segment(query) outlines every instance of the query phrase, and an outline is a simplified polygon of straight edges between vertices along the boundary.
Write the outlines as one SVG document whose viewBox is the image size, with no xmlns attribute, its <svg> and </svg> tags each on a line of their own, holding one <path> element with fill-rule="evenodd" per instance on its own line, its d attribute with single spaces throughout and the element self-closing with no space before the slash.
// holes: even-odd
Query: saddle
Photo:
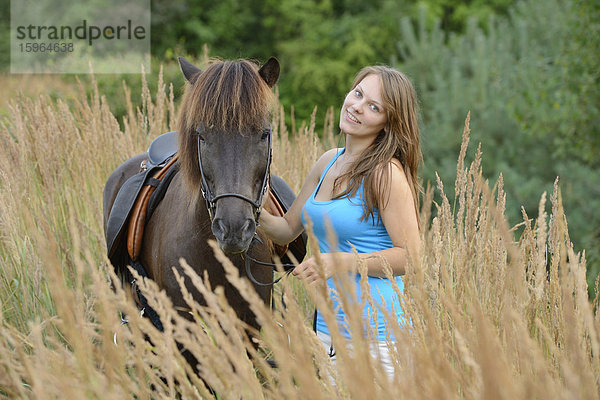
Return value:
<svg viewBox="0 0 600 400">
<path fill-rule="evenodd" d="M 153 141 L 148 150 L 148 159 L 142 163 L 140 173 L 130 178 L 119 191 L 108 220 L 106 235 L 109 259 L 117 266 L 117 255 L 123 252 L 123 242 L 125 241 L 128 258 L 132 261 L 137 262 L 140 254 L 145 225 L 151 216 L 154 210 L 163 197 L 174 175 L 179 171 L 177 137 L 177 131 L 172 131 L 159 136 Z M 278 216 L 283 216 L 295 199 L 295 194 L 283 179 L 275 175 L 271 175 L 270 188 L 267 201 L 264 207 L 269 213 Z M 273 245 L 272 252 L 280 257 L 283 264 L 292 262 L 287 255 L 288 249 L 299 262 L 305 257 L 307 238 L 305 232 L 290 243 L 283 246 Z"/>
<path fill-rule="evenodd" d="M 147 181 L 148 183 L 143 186 L 134 204 L 131 216 L 129 220 L 127 234 L 127 248 L 129 256 L 133 261 L 137 261 L 140 254 L 144 230 L 148 214 L 150 200 L 155 191 L 160 185 L 170 169 L 178 159 L 177 153 L 161 169 L 157 170 L 156 174 Z M 161 189 L 166 190 L 167 187 L 161 185 Z M 149 210 L 153 211 L 153 208 Z"/>
</svg>

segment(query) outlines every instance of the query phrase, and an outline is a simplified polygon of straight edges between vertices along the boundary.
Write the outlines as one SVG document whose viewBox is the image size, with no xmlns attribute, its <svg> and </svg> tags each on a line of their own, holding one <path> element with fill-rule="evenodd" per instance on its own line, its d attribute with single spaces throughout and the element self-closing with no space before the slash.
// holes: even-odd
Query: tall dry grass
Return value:
<svg viewBox="0 0 600 400">
<path fill-rule="evenodd" d="M 101 194 L 106 176 L 124 159 L 144 150 L 152 138 L 173 126 L 175 114 L 171 92 L 162 83 L 154 97 L 145 89 L 139 108 L 131 105 L 122 131 L 99 92 L 87 99 L 81 91 L 72 107 L 44 96 L 17 99 L 0 127 L 0 263 L 1 324 L 0 329 L 0 396 L 10 398 L 99 398 L 103 399 L 196 398 L 409 398 L 511 398 L 599 398 L 599 382 L 597 301 L 589 303 L 586 292 L 585 255 L 573 253 L 557 184 L 550 198 L 552 215 L 545 215 L 546 194 L 542 194 L 538 219 L 523 215 L 523 233 L 517 238 L 505 221 L 502 177 L 492 186 L 482 178 L 479 149 L 471 166 L 464 165 L 469 131 L 467 118 L 457 169 L 456 192 L 451 203 L 438 182 L 442 203 L 432 203 L 432 189 L 426 192 L 422 214 L 423 255 L 410 266 L 405 277 L 406 289 L 401 295 L 410 326 L 402 328 L 395 320 L 387 319 L 397 342 L 389 348 L 397 370 L 392 382 L 369 354 L 367 341 L 357 334 L 351 348 L 337 346 L 338 362 L 333 366 L 310 328 L 310 304 L 319 304 L 328 320 L 333 317 L 324 293 L 302 291 L 292 278 L 283 279 L 280 287 L 286 307 L 279 303 L 274 310 L 260 302 L 251 287 L 218 249 L 214 248 L 230 280 L 251 303 L 263 326 L 254 343 L 242 334 L 242 325 L 220 291 L 188 267 L 180 280 L 191 280 L 206 297 L 208 306 L 202 308 L 186 294 L 195 322 L 182 319 L 172 308 L 168 298 L 150 281 L 141 286 L 151 304 L 161 315 L 166 331 L 159 334 L 146 319 L 140 317 L 121 289 L 110 290 L 107 277 L 113 274 L 106 258 L 102 231 Z M 274 119 L 274 172 L 284 177 L 297 190 L 320 151 L 335 142 L 330 113 L 324 141 L 320 141 L 312 123 L 289 131 L 280 111 Z M 199 360 L 200 380 L 181 356 L 177 343 L 183 344 Z M 360 310 L 345 298 L 351 329 L 361 330 Z M 126 312 L 130 322 L 122 326 L 118 311 Z M 266 357 L 276 360 L 279 368 L 268 367 Z"/>
</svg>

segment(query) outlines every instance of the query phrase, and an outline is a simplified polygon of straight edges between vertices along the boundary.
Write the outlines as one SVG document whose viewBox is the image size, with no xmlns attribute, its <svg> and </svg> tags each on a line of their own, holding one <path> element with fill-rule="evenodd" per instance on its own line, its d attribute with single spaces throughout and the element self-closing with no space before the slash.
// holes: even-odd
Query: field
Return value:
<svg viewBox="0 0 600 400">
<path fill-rule="evenodd" d="M 176 110 L 171 88 L 160 82 L 156 94 L 144 89 L 140 101 L 127 100 L 128 112 L 121 122 L 116 120 L 98 89 L 89 97 L 82 88 L 69 88 L 69 101 L 55 100 L 47 95 L 13 100 L 0 125 L 0 398 L 71 399 L 147 399 L 151 398 L 294 399 L 368 398 L 379 399 L 598 399 L 600 390 L 600 319 L 596 311 L 599 299 L 588 300 L 585 255 L 574 252 L 561 202 L 560 182 L 556 182 L 553 193 L 540 193 L 539 217 L 534 220 L 525 214 L 517 227 L 506 223 L 502 176 L 496 183 L 482 179 L 480 150 L 469 148 L 469 118 L 465 123 L 461 150 L 457 157 L 455 193 L 445 193 L 441 180 L 425 191 L 421 204 L 422 259 L 413 261 L 405 278 L 406 290 L 400 294 L 411 325 L 402 329 L 396 320 L 388 323 L 398 340 L 391 349 L 396 369 L 394 381 L 389 381 L 377 362 L 369 356 L 368 344 L 357 335 L 350 348 L 338 347 L 338 363 L 332 365 L 311 329 L 312 304 L 328 309 L 324 293 L 307 291 L 291 278 L 283 279 L 276 291 L 286 300 L 273 310 L 258 301 L 249 284 L 216 248 L 228 277 L 252 304 L 264 327 L 258 335 L 258 348 L 240 333 L 243 327 L 219 291 L 189 269 L 185 280 L 192 280 L 208 299 L 209 308 L 189 303 L 197 322 L 191 323 L 178 317 L 165 295 L 149 282 L 142 289 L 166 323 L 164 335 L 138 314 L 124 292 L 108 285 L 112 269 L 105 255 L 101 202 L 103 185 L 110 172 L 125 159 L 145 150 L 151 139 L 175 126 Z M 314 124 L 285 126 L 283 109 L 274 114 L 274 172 L 285 178 L 297 191 L 313 162 L 325 148 L 336 144 L 330 112 L 322 136 L 315 132 Z M 178 351 L 178 341 L 198 357 L 204 382 L 194 376 Z M 360 312 L 348 302 L 349 323 L 357 330 L 360 323 Z M 129 323 L 121 326 L 120 310 L 128 315 Z M 476 155 L 470 165 L 463 164 L 467 153 Z M 432 202 L 434 190 L 441 194 L 442 202 Z M 266 359 L 276 360 L 279 368 L 268 367 Z M 552 214 L 546 214 L 546 201 L 552 204 Z"/>
</svg>

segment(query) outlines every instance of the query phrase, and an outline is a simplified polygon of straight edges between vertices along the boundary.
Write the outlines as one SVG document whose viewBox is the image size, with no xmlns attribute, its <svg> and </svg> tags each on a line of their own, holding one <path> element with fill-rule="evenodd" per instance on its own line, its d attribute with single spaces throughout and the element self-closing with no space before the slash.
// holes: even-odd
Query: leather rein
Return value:
<svg viewBox="0 0 600 400">
<path fill-rule="evenodd" d="M 268 132 L 268 147 L 269 149 L 266 169 L 258 199 L 255 201 L 241 194 L 233 192 L 228 192 L 216 195 L 213 194 L 207 182 L 202 165 L 201 150 L 200 128 L 195 129 L 198 134 L 197 142 L 198 161 L 201 177 L 201 191 L 205 201 L 211 223 L 216 210 L 216 202 L 220 199 L 228 197 L 235 197 L 245 201 L 251 204 L 253 208 L 256 227 L 259 225 L 259 219 L 262 208 L 262 201 L 268 187 L 272 157 L 271 134 L 270 128 L 266 129 Z M 278 264 L 261 261 L 254 258 L 248 253 L 257 241 L 263 243 L 256 233 L 248 249 L 241 255 L 245 260 L 246 273 L 253 284 L 263 287 L 273 285 L 281 280 L 283 276 L 269 283 L 263 283 L 256 280 L 251 272 L 251 262 L 263 266 L 274 268 L 280 265 L 285 269 L 287 275 L 296 266 L 293 264 Z"/>
</svg>

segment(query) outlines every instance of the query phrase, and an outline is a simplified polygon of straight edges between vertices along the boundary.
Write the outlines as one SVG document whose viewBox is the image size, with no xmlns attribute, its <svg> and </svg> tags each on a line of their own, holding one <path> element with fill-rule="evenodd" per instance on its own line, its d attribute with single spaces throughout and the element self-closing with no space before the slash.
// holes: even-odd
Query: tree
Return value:
<svg viewBox="0 0 600 400">
<path fill-rule="evenodd" d="M 517 3 L 508 17 L 492 18 L 485 32 L 477 21 L 470 20 L 464 34 L 448 35 L 443 31 L 439 22 L 429 29 L 426 24 L 427 19 L 424 14 L 416 24 L 409 18 L 404 18 L 398 47 L 402 63 L 398 66 L 414 78 L 422 104 L 424 154 L 426 165 L 424 173 L 426 180 L 435 181 L 435 171 L 440 175 L 451 194 L 463 118 L 471 111 L 472 139 L 483 146 L 483 170 L 487 177 L 494 180 L 502 173 L 507 194 L 507 214 L 514 225 L 522 219 L 521 205 L 530 217 L 536 217 L 541 191 L 551 192 L 554 179 L 560 177 L 563 200 L 573 240 L 578 250 L 587 249 L 590 281 L 594 279 L 600 269 L 600 260 L 598 256 L 600 216 L 596 211 L 600 208 L 600 185 L 600 172 L 597 167 L 597 122 L 599 99 L 593 83 L 597 77 L 598 38 L 590 39 L 586 29 L 575 28 L 574 23 L 586 9 L 578 0 L 550 0 L 543 3 L 530 0 Z M 573 61 L 575 52 L 587 55 Z M 581 147 L 590 147 L 589 152 L 582 152 Z"/>
</svg>

